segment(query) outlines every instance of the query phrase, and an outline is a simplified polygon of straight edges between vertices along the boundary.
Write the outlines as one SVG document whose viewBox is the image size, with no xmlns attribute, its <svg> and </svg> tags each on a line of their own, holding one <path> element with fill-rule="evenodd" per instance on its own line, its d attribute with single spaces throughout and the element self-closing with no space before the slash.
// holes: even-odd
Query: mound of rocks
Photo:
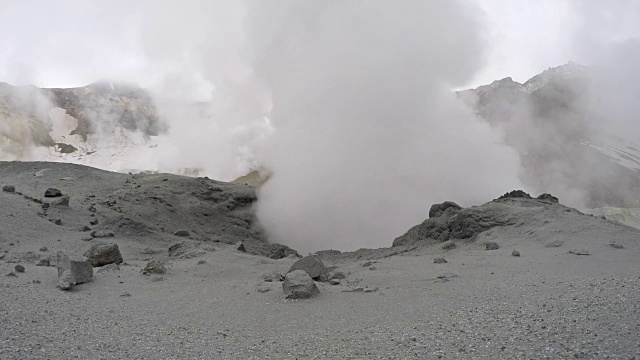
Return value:
<svg viewBox="0 0 640 360">
<path fill-rule="evenodd" d="M 123 259 L 117 244 L 113 243 L 109 243 L 97 242 L 92 245 L 91 248 L 84 253 L 84 256 L 90 259 L 91 263 L 94 267 L 98 267 L 110 264 L 119 264 L 123 262 Z"/>
<path fill-rule="evenodd" d="M 293 272 L 297 270 L 301 270 L 305 272 L 313 279 L 317 280 L 322 278 L 326 278 L 328 271 L 321 259 L 315 255 L 308 255 L 295 262 L 288 271 L 287 273 Z"/>
<path fill-rule="evenodd" d="M 475 240 L 479 234 L 495 227 L 515 225 L 522 220 L 521 214 L 532 211 L 532 209 L 543 206 L 547 208 L 557 205 L 557 198 L 547 194 L 540 195 L 539 199 L 535 199 L 522 190 L 514 190 L 503 195 L 497 199 L 482 205 L 469 208 L 463 208 L 453 202 L 448 201 L 440 204 L 435 204 L 431 206 L 428 219 L 412 228 L 406 233 L 396 238 L 393 242 L 393 246 L 413 245 L 417 243 L 426 244 L 444 243 L 450 240 Z M 450 243 L 445 243 L 443 249 L 450 249 L 456 244 Z"/>
<path fill-rule="evenodd" d="M 320 292 L 315 283 L 308 273 L 302 270 L 295 270 L 286 274 L 283 284 L 283 290 L 287 299 L 305 299 L 317 296 Z"/>
</svg>

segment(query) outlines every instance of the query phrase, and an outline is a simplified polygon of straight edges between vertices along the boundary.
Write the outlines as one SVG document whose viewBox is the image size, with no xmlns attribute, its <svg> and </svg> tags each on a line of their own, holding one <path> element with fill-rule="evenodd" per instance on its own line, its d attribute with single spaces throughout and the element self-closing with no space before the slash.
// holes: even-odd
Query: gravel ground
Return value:
<svg viewBox="0 0 640 360">
<path fill-rule="evenodd" d="M 119 235 L 108 240 L 118 243 L 126 262 L 119 271 L 95 273 L 93 281 L 67 292 L 57 289 L 57 268 L 36 266 L 33 260 L 19 260 L 25 253 L 52 254 L 61 249 L 82 253 L 93 242 L 80 240 L 85 233 L 72 226 L 58 226 L 37 215 L 40 206 L 15 194 L 0 193 L 0 254 L 4 254 L 0 260 L 0 359 L 401 359 L 635 359 L 640 358 L 640 231 L 573 211 L 557 210 L 546 220 L 544 213 L 536 214 L 534 221 L 522 221 L 512 228 L 499 228 L 486 232 L 474 242 L 459 242 L 454 250 L 443 250 L 438 245 L 420 247 L 404 253 L 394 248 L 325 256 L 325 263 L 348 275 L 339 286 L 319 282 L 320 296 L 309 300 L 284 300 L 281 282 L 265 282 L 262 275 L 286 272 L 296 258 L 272 259 L 237 251 L 233 245 L 207 241 L 193 258 L 168 258 L 168 246 L 184 239 L 156 238 L 151 234 Z M 167 260 L 168 274 L 145 276 L 140 273 L 150 256 Z M 19 263 L 25 267 L 25 273 L 5 277 Z M 486 241 L 497 241 L 501 249 L 485 251 Z M 568 252 L 576 248 L 585 249 L 591 254 L 583 257 Z M 544 246 L 551 240 L 563 240 L 559 247 Z M 444 257 L 448 263 L 434 264 L 433 258 Z M 71 224 L 74 213 L 69 211 L 64 219 Z M 83 206 L 77 215 L 89 218 Z M 510 255 L 515 248 L 522 254 L 519 258 Z M 609 245 L 612 240 L 624 248 L 615 248 Z"/>
</svg>

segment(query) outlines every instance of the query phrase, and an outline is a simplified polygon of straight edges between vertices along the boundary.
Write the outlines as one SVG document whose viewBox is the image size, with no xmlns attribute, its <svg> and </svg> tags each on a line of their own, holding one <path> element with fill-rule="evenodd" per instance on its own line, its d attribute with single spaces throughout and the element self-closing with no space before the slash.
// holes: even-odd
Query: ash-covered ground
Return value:
<svg viewBox="0 0 640 360">
<path fill-rule="evenodd" d="M 251 186 L 164 174 L 117 174 L 82 166 L 59 163 L 2 162 L 0 168 L 0 283 L 0 358 L 5 359 L 185 359 L 350 359 L 541 359 L 545 358 L 630 359 L 640 357 L 640 230 L 566 207 L 550 196 L 531 198 L 517 192 L 479 206 L 463 209 L 454 204 L 425 205 L 425 221 L 388 242 L 390 247 L 345 253 L 330 249 L 302 259 L 294 250 L 268 241 L 255 216 L 256 190 Z M 59 251 L 91 258 L 86 261 L 119 263 L 92 267 L 92 279 L 77 285 L 61 290 Z M 96 243 L 119 251 L 122 261 L 108 252 L 95 255 Z M 289 270 L 302 269 L 302 281 L 296 283 Z"/>
</svg>

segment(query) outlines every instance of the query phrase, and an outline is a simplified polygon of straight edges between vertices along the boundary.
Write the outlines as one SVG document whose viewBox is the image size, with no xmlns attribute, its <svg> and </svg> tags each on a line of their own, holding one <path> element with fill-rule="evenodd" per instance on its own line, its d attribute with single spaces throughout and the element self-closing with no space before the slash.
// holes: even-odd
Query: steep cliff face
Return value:
<svg viewBox="0 0 640 360">
<path fill-rule="evenodd" d="M 522 84 L 506 78 L 485 86 L 459 92 L 459 96 L 473 107 L 478 115 L 503 132 L 506 143 L 518 151 L 522 164 L 521 179 L 532 191 L 562 194 L 565 200 L 573 206 L 597 207 L 602 206 L 635 207 L 640 206 L 640 153 L 638 145 L 607 129 L 607 120 L 591 111 L 591 105 L 595 95 L 590 68 L 574 63 L 568 64 L 544 71 Z"/>
</svg>

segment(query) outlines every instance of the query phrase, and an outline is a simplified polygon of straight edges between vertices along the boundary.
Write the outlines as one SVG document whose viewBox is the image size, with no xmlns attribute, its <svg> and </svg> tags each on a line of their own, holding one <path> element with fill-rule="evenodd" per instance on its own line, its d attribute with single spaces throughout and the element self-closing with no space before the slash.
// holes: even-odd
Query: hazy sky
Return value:
<svg viewBox="0 0 640 360">
<path fill-rule="evenodd" d="M 34 83 L 41 86 L 72 86 L 83 85 L 98 78 L 120 77 L 152 87 L 168 81 L 167 86 L 189 93 L 207 92 L 211 89 L 203 78 L 210 78 L 197 67 L 199 59 L 193 58 L 193 48 L 205 46 L 211 51 L 226 52 L 231 39 L 238 36 L 242 11 L 236 2 L 200 2 L 197 7 L 202 10 L 196 13 L 184 11 L 168 2 L 142 0 L 136 1 L 76 1 L 0 0 L 0 80 L 16 84 Z M 637 1 L 617 0 L 603 2 L 570 0 L 465 0 L 477 4 L 485 13 L 477 12 L 485 27 L 484 36 L 486 43 L 485 59 L 477 59 L 485 65 L 465 87 L 487 83 L 510 75 L 517 81 L 523 81 L 549 67 L 560 65 L 571 60 L 587 62 L 579 39 L 586 30 L 596 37 L 623 38 L 627 36 L 640 36 L 640 15 Z M 162 42 L 170 43 L 167 49 L 175 50 L 176 44 L 180 44 L 181 53 L 162 53 Z M 205 31 L 198 31 L 202 22 L 215 23 L 213 30 L 209 23 Z M 149 37 L 155 37 L 158 46 L 149 49 Z M 233 66 L 233 60 L 228 58 L 221 61 L 221 66 Z M 176 4 L 197 3 L 187 0 Z M 210 44 L 224 44 L 217 47 Z"/>
</svg>

